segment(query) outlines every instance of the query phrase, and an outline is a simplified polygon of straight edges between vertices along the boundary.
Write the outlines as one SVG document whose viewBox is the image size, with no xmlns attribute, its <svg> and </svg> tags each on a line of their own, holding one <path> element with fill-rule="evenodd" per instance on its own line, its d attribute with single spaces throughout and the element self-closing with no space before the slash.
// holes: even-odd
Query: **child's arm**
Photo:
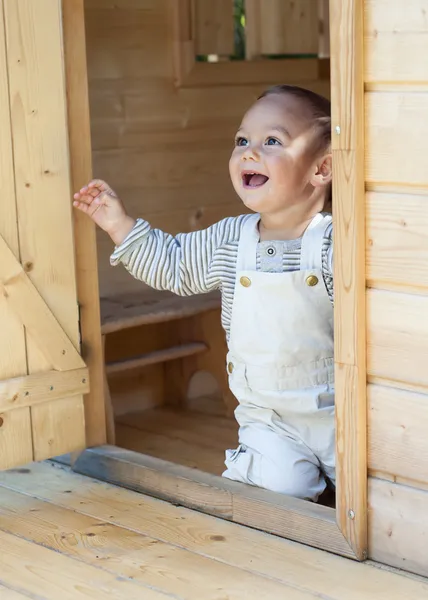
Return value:
<svg viewBox="0 0 428 600">
<path fill-rule="evenodd" d="M 74 196 L 74 206 L 90 216 L 96 224 L 109 234 L 116 246 L 115 250 L 111 258 L 111 265 L 123 264 L 134 277 L 143 281 L 155 289 L 168 290 L 180 295 L 188 295 L 207 292 L 218 288 L 220 283 L 218 278 L 210 273 L 210 267 L 213 255 L 219 239 L 230 229 L 222 222 L 205 230 L 184 234 L 180 234 L 174 237 L 159 230 L 152 229 L 146 221 L 140 219 L 136 221 L 128 216 L 119 198 L 105 182 L 96 179 Z"/>
</svg>

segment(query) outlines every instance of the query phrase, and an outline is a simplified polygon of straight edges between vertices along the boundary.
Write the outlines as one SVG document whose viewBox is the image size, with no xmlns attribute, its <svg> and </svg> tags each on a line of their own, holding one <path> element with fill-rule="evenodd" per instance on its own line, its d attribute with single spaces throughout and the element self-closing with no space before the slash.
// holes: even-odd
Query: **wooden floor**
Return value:
<svg viewBox="0 0 428 600">
<path fill-rule="evenodd" d="M 78 475 L 57 464 L 43 463 L 0 474 L 0 600 L 36 599 L 41 600 L 126 600 L 253 600 L 271 599 L 304 600 L 422 600 L 428 597 L 428 582 L 355 562 L 170 504 Z"/>
<path fill-rule="evenodd" d="M 219 475 L 225 470 L 224 460 L 226 448 L 235 448 L 238 443 L 238 427 L 235 419 L 219 415 L 210 415 L 194 411 L 183 411 L 164 407 L 160 407 L 134 414 L 127 415 L 116 418 L 116 444 L 120 447 L 146 454 L 182 465 L 199 469 L 208 473 Z"/>
</svg>

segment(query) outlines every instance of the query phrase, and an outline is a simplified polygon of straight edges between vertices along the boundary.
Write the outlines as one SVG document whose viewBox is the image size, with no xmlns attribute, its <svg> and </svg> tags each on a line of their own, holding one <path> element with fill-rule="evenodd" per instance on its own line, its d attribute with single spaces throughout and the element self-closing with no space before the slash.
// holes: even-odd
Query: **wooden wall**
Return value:
<svg viewBox="0 0 428 600">
<path fill-rule="evenodd" d="M 365 43 L 367 228 L 368 392 L 369 546 L 370 555 L 374 560 L 428 576 L 428 184 L 428 0 L 410 0 L 404 3 L 387 0 L 365 0 Z"/>
<path fill-rule="evenodd" d="M 129 211 L 135 216 L 143 216 L 155 226 L 173 233 L 205 227 L 226 216 L 239 214 L 243 209 L 229 181 L 228 162 L 236 130 L 245 111 L 267 84 L 198 87 L 177 89 L 174 83 L 174 55 L 172 20 L 174 0 L 85 0 L 94 175 L 108 181 L 123 198 Z M 99 233 L 99 262 L 101 295 L 138 289 L 138 285 L 122 268 L 110 269 L 108 259 L 113 247 L 108 237 Z M 329 94 L 328 80 L 321 86 L 324 93 Z"/>
</svg>

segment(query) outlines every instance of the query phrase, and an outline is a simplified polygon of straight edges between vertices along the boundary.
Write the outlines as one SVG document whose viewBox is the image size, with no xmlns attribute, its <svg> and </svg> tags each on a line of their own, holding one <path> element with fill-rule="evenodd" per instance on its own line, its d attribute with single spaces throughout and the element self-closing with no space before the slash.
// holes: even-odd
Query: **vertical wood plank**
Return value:
<svg viewBox="0 0 428 600">
<path fill-rule="evenodd" d="M 0 233 L 15 256 L 19 258 L 19 247 L 17 221 L 12 141 L 11 122 L 8 82 L 9 81 L 6 52 L 6 38 L 3 0 L 0 0 L 0 179 L 2 187 L 2 196 L 0 204 Z M 26 374 L 26 353 L 24 331 L 21 324 L 8 308 L 6 302 L 0 297 L 0 379 L 5 379 Z"/>
<path fill-rule="evenodd" d="M 41 461 L 55 456 L 85 449 L 84 408 L 81 397 L 77 396 L 40 404 L 37 411 L 33 411 L 32 417 L 33 427 L 36 437 L 34 447 L 34 461 Z"/>
<path fill-rule="evenodd" d="M 19 257 L 19 246 L 17 222 L 11 123 L 9 92 L 8 83 L 9 79 L 6 50 L 6 35 L 4 17 L 4 1 L 0 0 L 0 179 L 2 186 L 2 198 L 0 204 L 0 233 L 15 256 Z M 33 456 L 32 449 L 30 408 L 23 408 L 8 414 L 7 417 L 0 415 L 2 422 L 0 429 L 0 469 L 4 469 L 24 463 L 31 462 Z M 7 303 L 0 295 L 0 380 L 20 376 L 27 373 L 25 336 L 23 326 L 9 308 Z"/>
<path fill-rule="evenodd" d="M 76 348 L 79 344 L 78 311 L 72 225 L 71 188 L 69 160 L 66 101 L 63 57 L 61 0 L 5 0 L 5 9 L 11 106 L 11 116 L 21 260 L 32 281 Z M 42 454 L 45 446 L 44 431 L 40 426 L 45 409 L 39 405 L 30 409 L 33 421 L 33 446 L 36 455 Z M 48 370 L 51 366 L 38 349 L 34 339 L 27 338 L 27 358 L 30 373 Z M 70 430 L 78 438 L 83 424 L 73 410 L 69 413 L 52 409 L 57 420 L 56 427 L 60 430 L 62 421 L 69 421 Z M 54 449 L 61 453 L 60 445 Z"/>
<path fill-rule="evenodd" d="M 333 161 L 333 208 L 335 247 L 341 250 L 335 253 L 334 264 L 335 286 L 335 337 L 337 432 L 337 475 L 338 479 L 337 518 L 339 526 L 358 558 L 365 558 L 367 554 L 367 439 L 366 374 L 365 249 L 364 155 L 364 93 L 363 70 L 363 3 L 358 0 L 331 0 L 330 4 Z"/>
<path fill-rule="evenodd" d="M 318 48 L 318 54 L 319 58 L 330 58 L 330 31 L 329 8 L 330 0 L 318 0 L 319 31 Z"/>
<path fill-rule="evenodd" d="M 217 0 L 213 3 L 212 0 L 193 0 L 195 47 L 195 55 L 203 55 L 216 54 L 222 56 L 234 55 L 234 15 L 233 0 Z"/>
<path fill-rule="evenodd" d="M 260 57 L 262 53 L 261 46 L 261 0 L 245 0 L 245 40 L 246 60 L 253 60 Z"/>
<path fill-rule="evenodd" d="M 84 398 L 85 406 L 86 438 L 88 446 L 103 445 L 106 441 L 106 417 L 104 403 L 104 381 L 103 352 L 100 327 L 100 311 L 96 237 L 95 224 L 80 212 L 74 211 L 75 255 L 77 279 L 77 288 L 80 312 L 83 357 L 89 370 L 90 382 L 90 393 Z M 71 168 L 71 177 L 73 190 L 79 189 L 92 178 L 92 157 L 86 56 L 84 0 L 66 0 L 63 4 L 63 26 L 68 116 L 69 145 Z"/>
<path fill-rule="evenodd" d="M 261 50 L 264 55 L 275 54 L 318 54 L 318 2 L 313 0 L 301 0 L 297 2 L 293 0 L 263 0 L 263 8 L 260 15 L 261 31 Z"/>
<path fill-rule="evenodd" d="M 0 469 L 8 469 L 20 465 L 24 465 L 32 462 L 33 458 L 32 435 L 31 428 L 30 411 L 29 406 L 8 411 L 0 414 Z"/>
</svg>

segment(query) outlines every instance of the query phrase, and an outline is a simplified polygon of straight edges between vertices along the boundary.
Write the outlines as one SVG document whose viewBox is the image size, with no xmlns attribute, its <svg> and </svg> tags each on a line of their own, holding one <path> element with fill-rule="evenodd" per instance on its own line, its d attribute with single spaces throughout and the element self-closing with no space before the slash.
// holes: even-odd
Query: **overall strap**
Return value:
<svg viewBox="0 0 428 600">
<path fill-rule="evenodd" d="M 313 269 L 322 270 L 322 254 L 323 242 L 326 230 L 332 221 L 332 215 L 319 213 L 313 219 L 304 233 L 302 240 L 300 264 L 300 269 L 302 270 Z"/>
<path fill-rule="evenodd" d="M 258 225 L 260 218 L 260 214 L 253 214 L 247 218 L 243 224 L 240 236 L 238 248 L 237 266 L 236 267 L 237 273 L 241 271 L 256 271 L 257 265 L 256 257 L 257 253 L 257 245 L 259 241 L 259 236 Z"/>
</svg>

